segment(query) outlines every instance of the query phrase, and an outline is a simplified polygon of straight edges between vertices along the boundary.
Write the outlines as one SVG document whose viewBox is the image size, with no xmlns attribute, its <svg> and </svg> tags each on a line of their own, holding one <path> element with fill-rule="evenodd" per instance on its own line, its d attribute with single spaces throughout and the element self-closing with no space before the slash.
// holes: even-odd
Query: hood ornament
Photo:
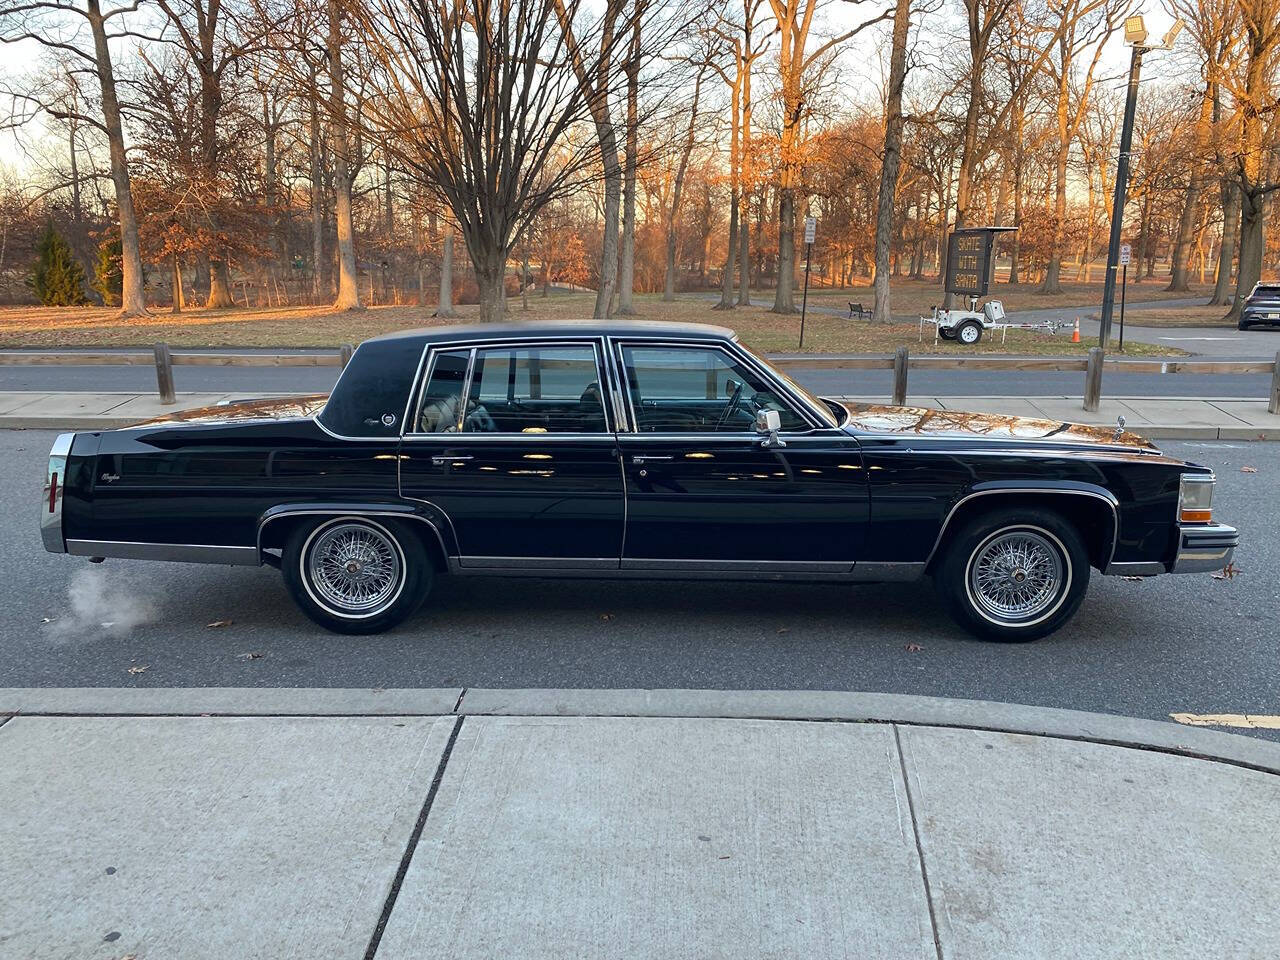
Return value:
<svg viewBox="0 0 1280 960">
<path fill-rule="evenodd" d="M 1117 425 L 1112 440 L 1117 442 L 1121 440 L 1123 436 L 1126 421 L 1124 415 L 1117 416 Z"/>
</svg>

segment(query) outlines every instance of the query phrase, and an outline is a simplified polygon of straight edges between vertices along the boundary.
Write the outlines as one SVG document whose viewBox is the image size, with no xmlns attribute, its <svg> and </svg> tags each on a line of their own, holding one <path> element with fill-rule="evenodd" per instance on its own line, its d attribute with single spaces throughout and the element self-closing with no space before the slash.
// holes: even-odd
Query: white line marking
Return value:
<svg viewBox="0 0 1280 960">
<path fill-rule="evenodd" d="M 1269 715 L 1170 713 L 1170 717 L 1177 722 L 1194 726 L 1218 726 L 1261 729 L 1280 729 L 1280 716 Z"/>
<path fill-rule="evenodd" d="M 1159 337 L 1158 339 L 1172 342 L 1189 341 L 1229 341 L 1239 339 L 1234 337 Z"/>
</svg>

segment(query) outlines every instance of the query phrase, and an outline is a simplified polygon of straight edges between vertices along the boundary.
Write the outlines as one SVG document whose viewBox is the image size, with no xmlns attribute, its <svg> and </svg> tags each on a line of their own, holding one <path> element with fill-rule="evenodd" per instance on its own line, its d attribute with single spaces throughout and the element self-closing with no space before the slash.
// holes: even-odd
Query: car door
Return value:
<svg viewBox="0 0 1280 960">
<path fill-rule="evenodd" d="M 802 412 L 783 387 L 728 344 L 617 342 L 611 347 L 624 384 L 630 423 L 619 435 L 627 500 L 627 520 L 622 563 L 623 569 L 755 569 L 778 572 L 847 573 L 863 552 L 868 512 L 868 490 L 857 442 L 840 430 Z M 755 430 L 755 411 L 776 410 L 781 418 L 783 445 L 769 446 Z"/>
<path fill-rule="evenodd" d="M 601 388 L 602 342 L 578 341 L 435 345 L 426 357 L 423 383 L 400 447 L 401 496 L 432 503 L 450 517 L 462 567 L 618 568 L 623 534 L 623 494 L 616 440 Z"/>
</svg>

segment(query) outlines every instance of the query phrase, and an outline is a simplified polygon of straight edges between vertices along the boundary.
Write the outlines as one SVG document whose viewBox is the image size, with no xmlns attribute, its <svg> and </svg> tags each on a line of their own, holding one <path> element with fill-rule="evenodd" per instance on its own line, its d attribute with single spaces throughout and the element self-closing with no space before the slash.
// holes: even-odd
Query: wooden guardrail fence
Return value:
<svg viewBox="0 0 1280 960">
<path fill-rule="evenodd" d="M 893 404 L 906 404 L 909 371 L 949 369 L 1084 372 L 1083 410 L 1096 412 L 1101 398 L 1103 373 L 1188 374 L 1272 374 L 1267 410 L 1280 415 L 1280 351 L 1274 361 L 1250 361 L 1131 359 L 1107 357 L 1099 347 L 1091 348 L 1085 358 L 974 356 L 939 356 L 911 357 L 905 345 L 889 357 L 813 355 L 770 358 L 781 369 L 829 370 L 888 369 L 893 371 Z M 174 365 L 272 367 L 346 366 L 355 348 L 346 343 L 332 353 L 293 353 L 173 352 L 167 344 L 157 343 L 152 351 L 0 351 L 0 365 L 155 365 L 158 392 L 163 403 L 177 402 L 172 369 Z"/>
</svg>

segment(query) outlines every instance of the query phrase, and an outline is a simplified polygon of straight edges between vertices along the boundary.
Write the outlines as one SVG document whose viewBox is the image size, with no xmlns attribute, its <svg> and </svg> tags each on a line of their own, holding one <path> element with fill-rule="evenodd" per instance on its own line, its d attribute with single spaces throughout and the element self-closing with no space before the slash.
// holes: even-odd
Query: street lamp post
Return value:
<svg viewBox="0 0 1280 960">
<path fill-rule="evenodd" d="M 1182 27 L 1182 21 L 1176 21 L 1164 37 L 1160 46 L 1146 45 L 1148 34 L 1141 15 L 1125 18 L 1125 40 L 1132 48 L 1132 54 L 1116 175 L 1099 335 L 1099 346 L 1104 350 L 1108 349 L 1111 332 L 1118 264 L 1125 206 L 1137 93 L 1143 55 L 1150 50 L 1171 48 L 1174 39 Z"/>
</svg>

